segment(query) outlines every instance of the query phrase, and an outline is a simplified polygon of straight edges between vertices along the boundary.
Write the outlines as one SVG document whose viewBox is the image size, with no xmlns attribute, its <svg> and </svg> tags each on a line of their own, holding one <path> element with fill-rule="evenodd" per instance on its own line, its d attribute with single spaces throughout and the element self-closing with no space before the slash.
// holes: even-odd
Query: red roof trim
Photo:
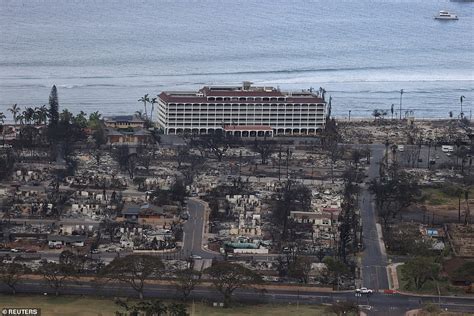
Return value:
<svg viewBox="0 0 474 316">
<path fill-rule="evenodd" d="M 210 101 L 205 97 L 189 96 L 191 97 L 175 96 L 169 95 L 165 93 L 161 93 L 159 96 L 162 101 L 169 103 L 197 103 L 220 104 L 254 104 L 271 103 L 276 104 L 299 103 L 325 103 L 325 101 L 320 98 L 314 97 L 286 97 L 286 101 L 256 101 L 252 100 L 240 101 L 236 100 L 224 101 Z"/>
</svg>

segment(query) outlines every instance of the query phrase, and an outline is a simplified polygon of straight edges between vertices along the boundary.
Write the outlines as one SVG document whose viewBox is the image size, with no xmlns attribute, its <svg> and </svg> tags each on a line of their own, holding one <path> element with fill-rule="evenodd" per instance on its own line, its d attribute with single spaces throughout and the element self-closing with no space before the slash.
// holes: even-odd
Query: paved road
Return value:
<svg viewBox="0 0 474 316">
<path fill-rule="evenodd" d="M 203 248 L 204 234 L 204 229 L 207 224 L 207 216 L 204 202 L 194 199 L 188 199 L 188 204 L 189 219 L 185 223 L 183 228 L 184 232 L 183 243 L 183 251 L 186 256 L 192 255 L 196 255 L 206 259 L 221 258 L 222 256 L 217 253 L 209 251 Z"/>
<path fill-rule="evenodd" d="M 362 286 L 368 287 L 376 290 L 389 288 L 387 273 L 387 257 L 385 252 L 385 248 L 381 240 L 381 232 L 377 230 L 377 218 L 373 198 L 365 184 L 361 193 L 360 204 L 363 234 L 363 240 L 364 250 L 362 256 L 362 278 L 363 282 Z M 385 145 L 371 145 L 371 163 L 368 170 L 368 177 L 367 182 L 379 176 L 379 163 L 383 158 L 385 149 Z"/>
<path fill-rule="evenodd" d="M 474 300 L 467 298 L 426 296 L 425 297 L 398 295 L 388 295 L 376 293 L 369 297 L 357 297 L 351 292 L 326 292 L 308 291 L 293 289 L 269 289 L 264 292 L 249 289 L 235 291 L 234 298 L 239 301 L 248 302 L 282 303 L 319 304 L 330 304 L 339 301 L 352 301 L 371 309 L 368 315 L 402 315 L 408 310 L 418 308 L 428 302 L 441 304 L 442 309 L 446 308 L 451 311 L 461 311 L 474 312 Z M 115 297 L 120 296 L 134 297 L 138 295 L 131 288 L 123 284 L 111 284 L 101 287 L 86 283 L 80 283 L 76 282 L 67 282 L 65 287 L 61 290 L 61 294 L 74 294 Z M 175 299 L 178 293 L 173 285 L 146 285 L 145 290 L 145 296 L 167 299 Z M 28 280 L 18 285 L 18 293 L 53 293 L 53 291 L 40 281 Z M 221 302 L 221 296 L 214 289 L 200 286 L 191 293 L 191 298 L 197 300 L 206 299 L 212 301 Z M 6 294 L 9 290 L 4 285 L 0 285 L 0 291 Z"/>
</svg>

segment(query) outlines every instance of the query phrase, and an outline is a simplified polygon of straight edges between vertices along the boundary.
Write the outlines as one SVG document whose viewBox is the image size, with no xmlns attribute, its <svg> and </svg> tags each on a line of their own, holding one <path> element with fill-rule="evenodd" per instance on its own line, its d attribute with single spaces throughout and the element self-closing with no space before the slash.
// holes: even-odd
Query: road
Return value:
<svg viewBox="0 0 474 316">
<path fill-rule="evenodd" d="M 243 302 L 277 303 L 324 304 L 329 304 L 341 301 L 353 301 L 370 311 L 369 315 L 402 315 L 408 310 L 417 308 L 427 303 L 435 303 L 440 304 L 441 308 L 451 311 L 463 311 L 474 312 L 474 300 L 469 298 L 425 296 L 388 295 L 376 293 L 370 296 L 357 297 L 351 292 L 324 292 L 283 288 L 268 287 L 265 292 L 246 289 L 237 290 L 234 296 L 235 300 Z M 66 283 L 64 288 L 60 290 L 61 294 L 74 294 L 112 297 L 122 296 L 134 297 L 138 295 L 131 288 L 124 284 L 108 284 L 103 287 L 83 282 L 74 281 Z M 160 284 L 148 284 L 145 288 L 145 296 L 166 299 L 175 299 L 178 294 L 173 284 L 166 285 Z M 52 290 L 39 280 L 26 280 L 18 285 L 18 293 L 36 293 L 41 294 L 45 293 L 53 294 Z M 212 302 L 222 302 L 221 295 L 212 288 L 200 286 L 191 292 L 190 298 L 196 300 L 206 299 Z M 0 291 L 5 293 L 10 290 L 1 284 Z"/>
<path fill-rule="evenodd" d="M 208 223 L 205 204 L 197 199 L 188 199 L 187 206 L 188 206 L 189 218 L 185 223 L 183 229 L 184 233 L 183 240 L 183 246 L 182 250 L 186 257 L 187 256 L 194 255 L 199 256 L 205 259 L 221 258 L 222 256 L 216 252 L 212 252 L 203 248 L 204 234 L 205 225 Z"/>
<path fill-rule="evenodd" d="M 362 286 L 376 290 L 389 288 L 387 273 L 387 257 L 385 251 L 385 247 L 383 244 L 380 228 L 377 223 L 377 217 L 372 196 L 368 190 L 367 185 L 364 185 L 361 192 L 360 200 L 360 205 L 363 235 L 363 242 L 364 250 L 362 254 Z M 371 145 L 371 162 L 368 171 L 368 177 L 367 182 L 379 176 L 379 163 L 384 157 L 385 145 Z"/>
</svg>

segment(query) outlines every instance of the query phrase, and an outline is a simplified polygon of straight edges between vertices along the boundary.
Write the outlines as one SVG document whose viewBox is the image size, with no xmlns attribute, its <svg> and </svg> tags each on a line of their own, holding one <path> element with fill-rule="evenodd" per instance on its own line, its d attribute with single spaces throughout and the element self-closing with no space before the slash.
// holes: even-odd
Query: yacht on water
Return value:
<svg viewBox="0 0 474 316">
<path fill-rule="evenodd" d="M 453 13 L 449 13 L 448 11 L 440 11 L 439 14 L 434 17 L 435 19 L 440 20 L 458 20 L 458 19 L 457 15 Z"/>
</svg>

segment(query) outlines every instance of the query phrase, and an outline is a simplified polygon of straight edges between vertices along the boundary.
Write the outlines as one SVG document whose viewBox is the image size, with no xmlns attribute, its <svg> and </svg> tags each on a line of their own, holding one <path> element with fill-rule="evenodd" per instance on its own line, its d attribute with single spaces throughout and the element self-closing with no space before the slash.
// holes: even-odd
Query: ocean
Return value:
<svg viewBox="0 0 474 316">
<path fill-rule="evenodd" d="M 234 85 L 248 79 L 256 85 L 274 86 L 290 90 L 324 87 L 331 96 L 334 116 L 345 118 L 351 110 L 351 117 L 369 117 L 374 109 L 390 109 L 392 103 L 399 109 L 400 89 L 404 89 L 403 109 L 412 111 L 417 118 L 446 118 L 451 110 L 456 117 L 460 111 L 459 96 L 464 95 L 464 113 L 468 116 L 473 107 L 474 87 L 474 3 L 443 0 L 295 0 L 291 1 L 273 0 L 174 0 L 163 1 L 155 0 L 0 0 L 0 111 L 9 115 L 7 108 L 16 103 L 22 106 L 37 106 L 47 103 L 51 85 L 57 84 L 60 106 L 75 112 L 82 110 L 89 113 L 97 110 L 106 115 L 133 113 L 143 107 L 137 100 L 146 93 L 154 96 L 165 90 L 197 89 L 204 85 Z M 459 21 L 437 21 L 432 18 L 440 10 L 451 10 L 459 16 Z"/>
</svg>

